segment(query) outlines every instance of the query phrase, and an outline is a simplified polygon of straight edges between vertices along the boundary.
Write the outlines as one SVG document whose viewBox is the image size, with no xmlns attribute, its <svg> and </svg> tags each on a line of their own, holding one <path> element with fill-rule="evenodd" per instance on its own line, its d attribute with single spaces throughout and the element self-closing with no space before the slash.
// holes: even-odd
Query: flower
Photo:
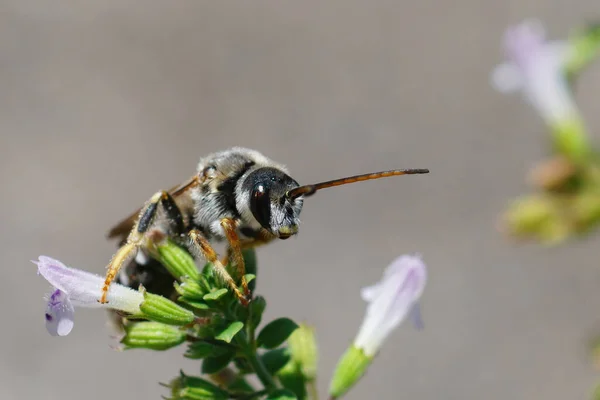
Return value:
<svg viewBox="0 0 600 400">
<path fill-rule="evenodd" d="M 338 398 L 353 386 L 363 375 L 386 338 L 410 314 L 416 326 L 421 329 L 422 325 L 418 302 L 423 292 L 427 277 L 426 267 L 419 255 L 405 255 L 394 260 L 386 270 L 381 281 L 374 285 L 363 289 L 361 293 L 362 298 L 369 303 L 365 317 L 352 346 L 349 347 L 338 363 L 331 382 L 329 392 L 332 399 Z"/>
<path fill-rule="evenodd" d="M 73 327 L 74 306 L 90 308 L 109 308 L 133 314 L 140 313 L 140 305 L 144 300 L 144 295 L 140 292 L 116 283 L 111 284 L 108 294 L 108 303 L 102 304 L 98 301 L 104 281 L 103 277 L 84 271 L 68 267 L 59 261 L 45 256 L 40 256 L 38 261 L 31 261 L 38 266 L 38 272 L 55 288 L 49 297 L 45 316 L 47 329 L 50 334 L 56 336 L 64 336 L 70 333 Z"/>
<path fill-rule="evenodd" d="M 568 85 L 565 69 L 572 55 L 572 47 L 565 41 L 547 41 L 545 37 L 545 31 L 540 21 L 536 20 L 527 20 L 506 30 L 504 37 L 504 48 L 509 61 L 496 67 L 492 74 L 492 85 L 498 90 L 505 93 L 521 90 L 529 102 L 539 111 L 546 122 L 552 126 L 579 118 L 577 108 Z"/>
<path fill-rule="evenodd" d="M 405 255 L 395 259 L 385 272 L 382 281 L 372 286 L 364 288 L 361 293 L 362 298 L 369 303 L 365 317 L 354 342 L 354 346 L 363 350 L 366 355 L 370 357 L 374 356 L 387 336 L 410 314 L 417 328 L 422 328 L 422 324 L 418 301 L 423 292 L 427 277 L 426 266 L 418 255 Z"/>
</svg>

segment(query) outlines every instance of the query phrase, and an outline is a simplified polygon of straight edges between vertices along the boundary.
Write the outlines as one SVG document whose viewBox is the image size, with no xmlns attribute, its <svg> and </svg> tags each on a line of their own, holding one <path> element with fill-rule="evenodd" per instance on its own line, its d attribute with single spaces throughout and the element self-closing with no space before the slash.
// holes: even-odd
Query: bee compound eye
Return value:
<svg viewBox="0 0 600 400">
<path fill-rule="evenodd" d="M 270 225 L 271 209 L 269 191 L 264 184 L 258 183 L 260 184 L 255 185 L 252 191 L 250 202 L 250 210 L 258 222 L 266 229 L 270 229 Z"/>
</svg>

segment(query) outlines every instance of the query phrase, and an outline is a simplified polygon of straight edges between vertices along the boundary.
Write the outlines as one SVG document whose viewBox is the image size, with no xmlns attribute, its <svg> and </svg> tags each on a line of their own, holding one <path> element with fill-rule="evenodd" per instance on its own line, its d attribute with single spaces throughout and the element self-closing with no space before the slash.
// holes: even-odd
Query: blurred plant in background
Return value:
<svg viewBox="0 0 600 400">
<path fill-rule="evenodd" d="M 534 189 L 534 193 L 515 200 L 503 217 L 503 225 L 510 235 L 519 238 L 530 238 L 547 245 L 558 244 L 570 238 L 586 234 L 594 230 L 600 222 L 600 154 L 591 141 L 573 94 L 575 83 L 582 70 L 596 57 L 600 49 L 600 25 L 591 25 L 575 31 L 567 41 L 547 41 L 543 25 L 538 20 L 529 20 L 507 30 L 504 37 L 504 48 L 508 61 L 495 69 L 492 74 L 492 85 L 503 93 L 521 91 L 526 99 L 540 114 L 550 132 L 550 153 L 548 159 L 533 167 L 529 175 L 529 180 Z"/>
<path fill-rule="evenodd" d="M 492 85 L 503 93 L 521 91 L 527 100 L 540 114 L 550 132 L 551 151 L 548 159 L 535 166 L 530 172 L 529 179 L 535 192 L 515 200 L 503 217 L 504 227 L 512 237 L 529 238 L 546 245 L 556 245 L 570 239 L 575 239 L 594 231 L 600 223 L 600 154 L 597 147 L 592 143 L 581 114 L 574 98 L 574 88 L 579 75 L 597 56 L 600 51 L 600 24 L 593 24 L 577 30 L 565 41 L 547 41 L 543 25 L 538 20 L 528 20 L 507 30 L 504 37 L 504 48 L 509 61 L 496 67 L 492 74 Z M 596 366 L 600 366 L 600 337 L 592 345 L 592 353 Z M 600 400 L 600 385 L 594 390 L 593 399 Z"/>
<path fill-rule="evenodd" d="M 162 351 L 183 345 L 187 347 L 185 358 L 202 361 L 200 377 L 181 371 L 178 376 L 163 384 L 168 392 L 164 398 L 175 400 L 262 399 L 318 399 L 317 382 L 318 351 L 314 330 L 308 326 L 297 324 L 289 318 L 279 318 L 260 326 L 267 303 L 262 296 L 254 296 L 248 306 L 243 306 L 219 278 L 210 263 L 199 270 L 191 253 L 171 240 L 166 239 L 157 245 L 153 255 L 173 277 L 176 294 L 174 300 L 148 292 L 142 287 L 137 291 L 114 282 L 108 293 L 108 303 L 102 304 L 98 301 L 105 278 L 87 272 L 67 267 L 59 261 L 42 255 L 37 262 L 38 271 L 53 287 L 47 306 L 45 317 L 49 333 L 56 336 L 67 336 L 73 328 L 75 307 L 108 308 L 120 331 L 120 348 L 125 349 L 143 349 Z M 410 314 L 418 326 L 422 326 L 418 304 L 426 282 L 426 268 L 420 256 L 401 256 L 388 267 L 379 283 L 363 290 L 362 296 L 369 304 L 365 319 L 355 340 L 341 359 L 333 375 L 329 392 L 330 400 L 339 398 L 357 383 L 373 360 L 386 338 Z M 255 252 L 250 250 L 244 253 L 249 287 L 254 292 L 257 272 Z M 234 277 L 236 267 L 228 270 Z"/>
</svg>

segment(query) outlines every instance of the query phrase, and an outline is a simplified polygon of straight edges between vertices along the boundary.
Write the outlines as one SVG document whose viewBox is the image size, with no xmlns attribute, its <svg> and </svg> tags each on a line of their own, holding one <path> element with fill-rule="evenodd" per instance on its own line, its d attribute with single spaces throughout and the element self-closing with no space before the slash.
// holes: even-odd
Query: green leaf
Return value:
<svg viewBox="0 0 600 400">
<path fill-rule="evenodd" d="M 281 348 L 268 351 L 261 355 L 261 359 L 263 363 L 271 375 L 276 374 L 280 370 L 290 361 L 291 357 L 289 349 L 285 348 Z"/>
<path fill-rule="evenodd" d="M 203 359 L 201 372 L 204 374 L 214 374 L 222 370 L 228 366 L 235 356 L 235 352 L 232 348 L 230 351 L 222 355 L 211 357 L 207 357 Z"/>
<path fill-rule="evenodd" d="M 264 311 L 266 307 L 266 302 L 263 296 L 256 296 L 250 304 L 249 306 L 250 316 L 249 320 L 250 326 L 254 329 L 260 324 L 262 317 Z"/>
<path fill-rule="evenodd" d="M 243 328 L 244 324 L 239 321 L 237 321 L 232 323 L 219 333 L 215 336 L 215 339 L 223 341 L 227 343 L 230 343 L 234 336 Z"/>
<path fill-rule="evenodd" d="M 228 290 L 226 288 L 222 288 L 207 294 L 203 296 L 204 301 L 205 300 L 210 300 L 215 301 L 227 294 Z"/>
<path fill-rule="evenodd" d="M 191 359 L 203 359 L 209 357 L 216 357 L 224 355 L 231 352 L 233 350 L 227 346 L 215 344 L 203 341 L 198 341 L 190 344 L 184 356 Z"/>
<path fill-rule="evenodd" d="M 278 389 L 267 396 L 266 400 L 297 400 L 297 399 L 296 395 L 292 392 L 286 389 Z"/>
<path fill-rule="evenodd" d="M 244 276 L 246 280 L 246 281 L 249 285 L 256 277 L 256 275 L 252 274 L 245 274 Z"/>
<path fill-rule="evenodd" d="M 257 346 L 269 349 L 272 349 L 277 347 L 287 340 L 287 339 L 299 326 L 289 318 L 280 318 L 271 322 L 264 327 L 259 334 L 257 340 Z"/>
</svg>

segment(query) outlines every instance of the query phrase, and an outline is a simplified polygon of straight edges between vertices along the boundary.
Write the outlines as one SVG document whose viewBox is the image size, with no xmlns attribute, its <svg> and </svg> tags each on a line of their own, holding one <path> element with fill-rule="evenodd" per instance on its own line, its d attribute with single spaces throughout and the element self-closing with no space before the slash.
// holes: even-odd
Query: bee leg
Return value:
<svg viewBox="0 0 600 400">
<path fill-rule="evenodd" d="M 116 252 L 108 266 L 104 284 L 102 288 L 102 293 L 99 302 L 103 304 L 107 302 L 107 296 L 110 285 L 114 280 L 122 266 L 133 256 L 137 253 L 138 248 L 142 246 L 144 242 L 145 233 L 149 230 L 153 223 L 156 216 L 159 204 L 162 205 L 175 231 L 178 233 L 184 232 L 184 226 L 182 214 L 175 202 L 169 193 L 165 191 L 161 191 L 156 193 L 142 210 L 138 219 L 134 227 L 130 233 L 125 244 Z"/>
<path fill-rule="evenodd" d="M 240 301 L 242 305 L 247 306 L 249 303 L 248 299 L 241 293 L 237 286 L 235 281 L 227 271 L 225 267 L 218 258 L 217 254 L 208 241 L 200 231 L 196 229 L 192 229 L 189 233 L 190 238 L 195 247 L 199 250 L 202 256 L 209 262 L 213 264 L 215 271 L 233 292 L 236 297 Z"/>
<path fill-rule="evenodd" d="M 238 275 L 241 280 L 241 285 L 245 296 L 250 297 L 250 291 L 245 276 L 245 265 L 242 252 L 240 239 L 236 232 L 236 221 L 230 218 L 224 218 L 219 222 L 224 231 L 229 244 L 228 253 L 228 259 L 230 254 L 232 255 L 233 261 L 236 266 Z"/>
</svg>

